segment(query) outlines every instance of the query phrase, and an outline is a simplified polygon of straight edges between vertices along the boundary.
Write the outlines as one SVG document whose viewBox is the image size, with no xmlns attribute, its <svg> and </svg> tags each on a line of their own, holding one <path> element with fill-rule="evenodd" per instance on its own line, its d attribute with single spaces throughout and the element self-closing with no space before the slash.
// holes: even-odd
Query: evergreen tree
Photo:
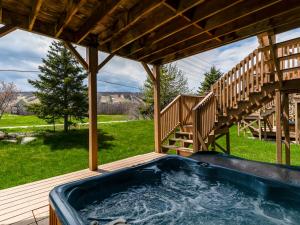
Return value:
<svg viewBox="0 0 300 225">
<path fill-rule="evenodd" d="M 210 91 L 211 87 L 223 74 L 221 71 L 214 66 L 212 66 L 209 72 L 204 73 L 204 77 L 205 77 L 203 82 L 201 82 L 200 87 L 198 89 L 198 94 L 200 95 L 204 95 L 208 92 Z"/>
<path fill-rule="evenodd" d="M 29 110 L 35 113 L 40 118 L 44 119 L 46 122 L 55 124 L 55 121 L 60 118 L 63 118 L 64 122 L 64 132 L 68 131 L 73 119 L 81 121 L 87 116 L 88 107 L 87 92 L 87 86 L 82 83 L 87 76 L 87 75 L 69 50 L 67 50 L 62 42 L 53 42 L 51 45 L 46 57 L 43 61 L 43 65 L 39 67 L 40 73 L 37 80 L 27 80 L 31 85 L 37 89 L 35 95 L 40 102 L 29 106 Z"/>
<path fill-rule="evenodd" d="M 160 98 L 161 108 L 163 108 L 169 104 L 174 98 L 180 94 L 184 94 L 190 92 L 188 85 L 187 79 L 184 74 L 182 70 L 180 70 L 177 66 L 172 64 L 168 64 L 161 67 L 160 80 Z M 148 117 L 152 117 L 154 108 L 153 89 L 153 82 L 148 76 L 145 82 L 143 91 L 144 101 L 146 102 L 146 106 L 140 110 L 142 115 Z"/>
</svg>

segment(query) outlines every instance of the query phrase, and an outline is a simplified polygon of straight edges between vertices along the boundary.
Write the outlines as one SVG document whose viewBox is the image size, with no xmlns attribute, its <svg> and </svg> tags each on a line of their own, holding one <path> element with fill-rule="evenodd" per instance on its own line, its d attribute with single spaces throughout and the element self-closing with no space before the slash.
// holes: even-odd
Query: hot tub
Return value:
<svg viewBox="0 0 300 225">
<path fill-rule="evenodd" d="M 159 224 L 163 225 L 168 224 L 248 224 L 300 224 L 300 186 L 262 177 L 222 166 L 215 165 L 193 159 L 176 156 L 167 156 L 149 163 L 130 168 L 59 186 L 53 189 L 50 194 L 50 220 L 52 224 L 73 225 L 94 224 Z"/>
</svg>

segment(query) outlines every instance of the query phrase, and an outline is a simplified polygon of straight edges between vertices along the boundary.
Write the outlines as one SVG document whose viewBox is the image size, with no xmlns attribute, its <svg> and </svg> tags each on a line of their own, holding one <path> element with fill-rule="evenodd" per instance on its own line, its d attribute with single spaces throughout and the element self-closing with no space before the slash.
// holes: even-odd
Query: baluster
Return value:
<svg viewBox="0 0 300 225">
<path fill-rule="evenodd" d="M 254 60 L 253 53 L 250 54 L 251 65 L 249 73 L 250 73 L 250 83 L 251 87 L 250 92 L 254 92 Z"/>
<path fill-rule="evenodd" d="M 247 73 L 246 71 L 247 80 L 246 78 L 247 82 L 247 99 L 249 99 L 250 89 L 250 68 L 249 64 L 250 60 L 249 55 L 246 59 L 246 67 Z"/>
</svg>

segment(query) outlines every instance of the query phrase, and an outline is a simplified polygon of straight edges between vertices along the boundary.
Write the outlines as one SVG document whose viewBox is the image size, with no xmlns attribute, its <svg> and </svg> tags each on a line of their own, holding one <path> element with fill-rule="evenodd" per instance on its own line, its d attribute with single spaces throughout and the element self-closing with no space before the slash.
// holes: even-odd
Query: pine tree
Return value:
<svg viewBox="0 0 300 225">
<path fill-rule="evenodd" d="M 87 92 L 87 86 L 82 83 L 87 76 L 87 75 L 80 66 L 70 51 L 65 48 L 63 42 L 53 42 L 51 45 L 46 57 L 43 61 L 43 65 L 39 67 L 40 73 L 37 80 L 27 80 L 31 85 L 37 89 L 35 95 L 40 102 L 29 106 L 29 110 L 35 113 L 40 118 L 44 119 L 46 122 L 55 124 L 56 119 L 64 118 L 64 132 L 68 131 L 73 119 L 81 121 L 87 116 L 88 107 Z"/>
<path fill-rule="evenodd" d="M 198 94 L 200 95 L 204 95 L 208 92 L 210 91 L 211 87 L 223 74 L 221 71 L 214 66 L 212 66 L 209 72 L 204 73 L 204 76 L 205 78 L 203 82 L 201 82 L 200 87 L 198 89 Z"/>
<path fill-rule="evenodd" d="M 180 70 L 177 66 L 172 64 L 168 64 L 161 67 L 160 78 L 160 98 L 161 108 L 163 108 L 169 104 L 174 98 L 180 94 L 190 93 L 187 80 L 182 70 Z M 146 117 L 152 117 L 153 115 L 154 104 L 153 93 L 153 82 L 148 76 L 145 82 L 143 91 L 144 101 L 146 102 L 146 106 L 140 110 L 141 114 Z"/>
</svg>

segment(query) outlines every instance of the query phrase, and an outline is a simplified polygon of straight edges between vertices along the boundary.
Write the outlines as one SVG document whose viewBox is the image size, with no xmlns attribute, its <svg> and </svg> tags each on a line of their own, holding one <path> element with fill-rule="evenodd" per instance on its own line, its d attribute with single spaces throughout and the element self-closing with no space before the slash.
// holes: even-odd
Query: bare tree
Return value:
<svg viewBox="0 0 300 225">
<path fill-rule="evenodd" d="M 3 81 L 0 81 L 0 119 L 2 118 L 3 114 L 5 111 L 9 106 L 17 97 L 17 89 L 15 84 L 13 83 L 7 83 Z"/>
</svg>

